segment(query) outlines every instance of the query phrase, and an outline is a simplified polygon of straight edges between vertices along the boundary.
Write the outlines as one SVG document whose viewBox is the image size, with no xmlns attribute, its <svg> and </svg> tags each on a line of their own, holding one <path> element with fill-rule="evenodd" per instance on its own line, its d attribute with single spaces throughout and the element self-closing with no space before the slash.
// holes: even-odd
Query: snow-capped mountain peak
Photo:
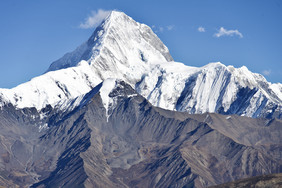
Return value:
<svg viewBox="0 0 282 188">
<path fill-rule="evenodd" d="M 73 52 L 67 54 L 60 59 L 52 63 L 48 70 L 48 71 L 52 71 L 64 68 L 76 66 L 82 60 L 86 60 L 91 65 L 103 71 L 117 71 L 121 68 L 140 66 L 150 62 L 162 62 L 173 61 L 168 49 L 153 32 L 147 25 L 138 23 L 122 12 L 116 11 L 112 11 L 109 15 L 96 29 L 90 38 Z"/>
<path fill-rule="evenodd" d="M 140 94 L 150 101 L 153 105 L 167 109 L 195 113 L 215 112 L 219 113 L 244 115 L 254 117 L 282 117 L 282 90 L 281 84 L 271 84 L 260 74 L 253 73 L 245 67 L 237 68 L 226 66 L 220 62 L 210 63 L 202 67 L 193 67 L 173 61 L 168 49 L 148 26 L 137 22 L 122 12 L 113 11 L 95 30 L 91 37 L 74 51 L 66 54 L 60 59 L 52 63 L 48 71 L 44 74 L 12 89 L 0 89 L 0 107 L 10 103 L 18 108 L 34 107 L 39 111 L 47 105 L 66 107 L 76 100 L 75 104 L 79 104 L 85 94 L 102 82 L 110 78 L 125 81 Z M 107 110 L 111 99 L 104 98 L 103 103 Z M 107 89 L 101 98 L 107 97 Z"/>
<path fill-rule="evenodd" d="M 29 82 L 20 85 L 12 89 L 0 89 L 1 107 L 9 102 L 19 108 L 30 107 L 34 107 L 39 110 L 43 108 L 47 105 L 55 106 L 59 102 L 65 99 L 73 99 L 88 92 L 97 85 L 107 78 L 118 78 L 124 80 L 134 86 L 135 83 L 141 79 L 142 75 L 150 69 L 150 64 L 158 62 L 167 62 L 173 60 L 169 53 L 168 49 L 153 32 L 147 25 L 136 22 L 132 18 L 121 12 L 113 11 L 95 30 L 91 37 L 74 51 L 66 54 L 60 59 L 52 63 L 47 72 L 41 76 L 33 79 Z"/>
</svg>

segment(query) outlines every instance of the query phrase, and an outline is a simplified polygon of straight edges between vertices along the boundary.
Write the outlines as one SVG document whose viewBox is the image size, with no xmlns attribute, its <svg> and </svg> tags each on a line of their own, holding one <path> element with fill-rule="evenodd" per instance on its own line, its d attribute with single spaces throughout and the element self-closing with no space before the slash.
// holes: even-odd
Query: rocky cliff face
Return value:
<svg viewBox="0 0 282 188">
<path fill-rule="evenodd" d="M 40 114 L 34 108 L 17 110 L 11 106 L 5 106 L 1 112 L 1 128 L 8 131 L 1 131 L 2 156 L 2 167 L 1 184 L 5 186 L 12 185 L 26 186 L 33 184 L 32 187 L 94 187 L 165 187 L 180 187 L 187 186 L 204 187 L 256 175 L 281 172 L 281 133 L 282 129 L 280 120 L 256 119 L 244 117 L 213 114 L 192 115 L 187 113 L 166 110 L 152 106 L 148 101 L 134 90 L 131 86 L 120 80 L 110 79 L 94 88 L 90 93 L 86 94 L 77 107 L 64 111 L 59 108 L 49 108 L 43 109 L 46 115 L 45 119 L 40 119 Z M 107 94 L 101 97 L 101 93 Z"/>
<path fill-rule="evenodd" d="M 252 176 L 281 172 L 281 138 L 282 128 L 281 113 L 282 89 L 281 84 L 269 84 L 262 75 L 250 72 L 246 67 L 236 68 L 218 63 L 211 63 L 203 67 L 191 67 L 173 61 L 166 46 L 161 42 L 148 26 L 138 23 L 123 13 L 113 11 L 102 23 L 87 41 L 75 50 L 52 64 L 46 73 L 12 89 L 0 89 L 0 186 L 9 187 L 184 187 L 205 187 Z"/>
<path fill-rule="evenodd" d="M 212 188 L 243 188 L 248 187 L 267 188 L 269 187 L 274 188 L 280 188 L 282 185 L 282 174 L 272 174 L 270 175 L 258 176 L 235 181 L 235 182 L 228 183 L 215 186 L 210 187 Z"/>
</svg>

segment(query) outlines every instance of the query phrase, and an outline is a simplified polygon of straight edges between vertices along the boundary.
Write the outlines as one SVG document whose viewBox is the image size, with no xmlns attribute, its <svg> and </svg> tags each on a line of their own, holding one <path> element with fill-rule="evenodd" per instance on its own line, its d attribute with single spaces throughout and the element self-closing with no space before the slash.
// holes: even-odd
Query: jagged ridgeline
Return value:
<svg viewBox="0 0 282 188">
<path fill-rule="evenodd" d="M 73 99 L 87 93 L 104 80 L 108 78 L 118 78 L 129 84 L 140 94 L 156 106 L 170 110 L 183 111 L 193 114 L 212 112 L 224 114 L 234 114 L 252 117 L 281 118 L 282 108 L 282 85 L 268 83 L 262 75 L 250 72 L 246 67 L 236 68 L 218 63 L 211 63 L 203 67 L 190 67 L 173 61 L 168 49 L 147 25 L 138 23 L 128 16 L 121 12 L 113 11 L 96 29 L 91 37 L 74 51 L 65 55 L 60 59 L 52 63 L 50 67 L 46 73 L 12 89 L 0 89 L 1 107 L 10 103 L 17 108 L 34 107 L 39 111 L 49 105 L 53 107 L 62 101 Z"/>
<path fill-rule="evenodd" d="M 282 85 L 268 83 L 263 76 L 249 71 L 246 67 L 236 68 L 218 63 L 211 63 L 203 67 L 192 67 L 173 61 L 168 49 L 147 25 L 138 23 L 122 12 L 113 11 L 96 29 L 91 37 L 74 51 L 65 55 L 60 59 L 52 63 L 46 73 L 12 89 L 0 89 L 0 186 L 7 187 L 182 187 L 206 187 L 258 175 L 280 173 L 282 168 L 282 124 L 281 117 Z"/>
</svg>

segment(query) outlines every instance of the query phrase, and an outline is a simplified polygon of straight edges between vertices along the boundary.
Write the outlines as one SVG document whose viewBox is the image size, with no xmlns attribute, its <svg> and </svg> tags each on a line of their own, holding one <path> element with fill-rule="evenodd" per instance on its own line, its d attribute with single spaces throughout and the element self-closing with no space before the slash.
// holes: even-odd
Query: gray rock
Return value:
<svg viewBox="0 0 282 188">
<path fill-rule="evenodd" d="M 78 107 L 70 111 L 64 111 L 54 108 L 48 107 L 44 110 L 46 117 L 42 119 L 37 111 L 33 109 L 17 109 L 9 105 L 4 107 L 0 112 L 0 124 L 1 128 L 0 139 L 0 185 L 8 187 L 16 186 L 47 187 L 204 187 L 223 183 L 251 176 L 281 172 L 282 167 L 281 160 L 282 153 L 281 142 L 281 135 L 282 125 L 281 120 L 257 119 L 232 115 L 206 114 L 193 115 L 186 113 L 166 110 L 152 106 L 149 102 L 123 81 L 116 80 L 116 87 L 108 94 L 115 102 L 106 113 L 100 94 L 101 84 L 92 90 L 85 98 Z M 39 129 L 40 125 L 48 124 L 49 126 Z"/>
</svg>

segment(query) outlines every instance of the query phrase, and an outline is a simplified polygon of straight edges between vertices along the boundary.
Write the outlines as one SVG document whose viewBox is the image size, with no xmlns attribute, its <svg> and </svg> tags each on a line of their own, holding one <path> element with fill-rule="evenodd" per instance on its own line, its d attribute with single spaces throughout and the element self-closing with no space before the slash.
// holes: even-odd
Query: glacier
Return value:
<svg viewBox="0 0 282 188">
<path fill-rule="evenodd" d="M 168 49 L 151 29 L 146 25 L 135 21 L 124 13 L 117 11 L 112 11 L 110 15 L 99 25 L 89 39 L 72 52 L 68 53 L 58 60 L 52 63 L 46 73 L 12 89 L 0 89 L 0 107 L 11 104 L 18 108 L 35 108 L 39 111 L 49 105 L 53 107 L 58 106 L 63 109 L 70 105 L 78 106 L 86 93 L 102 82 L 106 83 L 100 92 L 105 91 L 103 97 L 105 108 L 108 109 L 110 101 L 109 94 L 112 87 L 111 83 L 116 79 L 122 80 L 131 85 L 140 94 L 146 98 L 155 106 L 171 110 L 188 112 L 193 114 L 198 113 L 213 112 L 225 114 L 235 114 L 252 117 L 282 118 L 282 87 L 281 83 L 271 84 L 262 75 L 249 71 L 246 67 L 236 68 L 232 66 L 226 66 L 219 62 L 210 63 L 202 67 L 192 67 L 179 62 L 175 62 L 171 56 Z"/>
</svg>

